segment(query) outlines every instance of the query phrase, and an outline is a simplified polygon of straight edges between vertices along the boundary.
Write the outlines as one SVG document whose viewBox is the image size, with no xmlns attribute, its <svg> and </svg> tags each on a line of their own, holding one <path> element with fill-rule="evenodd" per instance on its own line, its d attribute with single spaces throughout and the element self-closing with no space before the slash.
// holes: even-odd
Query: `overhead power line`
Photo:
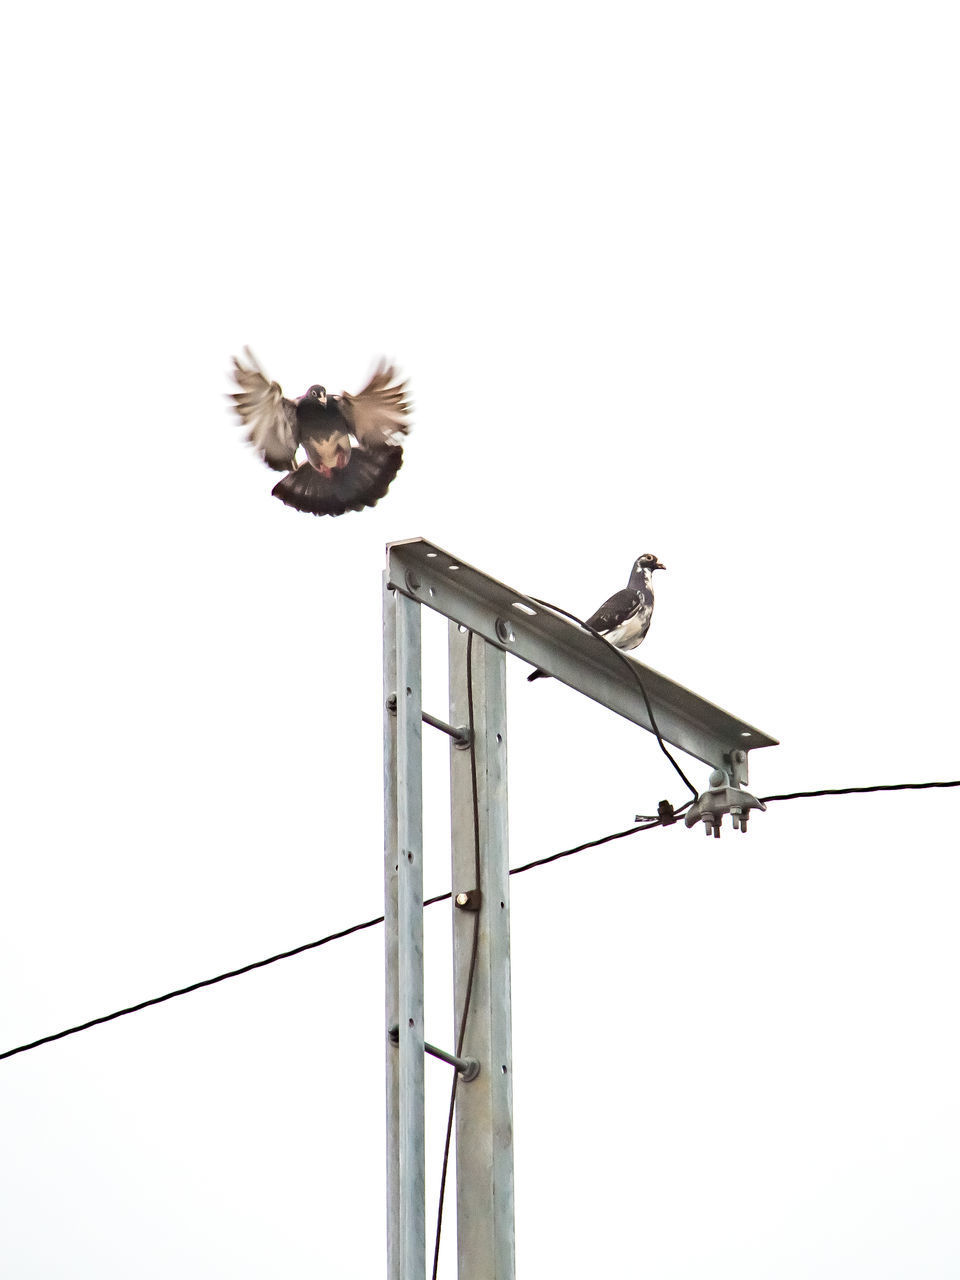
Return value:
<svg viewBox="0 0 960 1280">
<path fill-rule="evenodd" d="M 384 923 L 384 916 L 380 915 L 304 944 L 109 1013 L 0 1053 L 0 1061 L 128 1015 L 318 948 L 351 935 Z M 542 866 L 583 851 L 661 826 L 670 825 L 688 806 L 689 802 L 674 810 L 671 805 L 664 815 L 625 829 L 531 861 L 509 870 L 511 876 Z M 882 784 L 870 786 L 811 790 L 760 797 L 765 803 L 837 795 L 847 795 L 892 791 L 956 788 L 960 786 L 959 780 Z M 452 898 L 452 890 L 424 899 L 424 908 Z"/>
<path fill-rule="evenodd" d="M 882 784 L 870 786 L 811 790 L 760 797 L 765 803 L 803 798 L 811 798 L 834 795 L 860 794 L 887 791 L 918 790 L 937 788 L 952 788 L 960 786 L 960 779 L 951 781 L 934 781 L 919 783 Z"/>
<path fill-rule="evenodd" d="M 380 915 L 318 939 L 143 1001 L 0 1053 L 0 1060 L 13 1056 L 147 1008 L 242 975 L 382 924 L 385 916 Z M 511 876 L 591 848 L 664 824 L 659 819 L 592 840 L 533 861 L 510 870 Z M 424 908 L 451 899 L 452 890 L 424 899 Z"/>
</svg>

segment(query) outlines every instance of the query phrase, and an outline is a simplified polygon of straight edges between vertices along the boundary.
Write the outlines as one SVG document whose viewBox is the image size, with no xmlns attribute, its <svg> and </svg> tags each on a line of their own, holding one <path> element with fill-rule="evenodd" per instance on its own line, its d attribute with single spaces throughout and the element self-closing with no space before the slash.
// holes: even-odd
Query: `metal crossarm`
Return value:
<svg viewBox="0 0 960 1280">
<path fill-rule="evenodd" d="M 537 667 L 647 730 L 654 731 L 643 697 L 626 661 L 603 642 L 568 619 L 420 537 L 388 544 L 388 576 L 398 590 L 480 635 L 489 642 Z M 627 660 L 639 673 L 663 739 L 712 767 L 724 767 L 736 782 L 747 781 L 747 752 L 776 744 L 777 740 L 633 658 Z"/>
</svg>

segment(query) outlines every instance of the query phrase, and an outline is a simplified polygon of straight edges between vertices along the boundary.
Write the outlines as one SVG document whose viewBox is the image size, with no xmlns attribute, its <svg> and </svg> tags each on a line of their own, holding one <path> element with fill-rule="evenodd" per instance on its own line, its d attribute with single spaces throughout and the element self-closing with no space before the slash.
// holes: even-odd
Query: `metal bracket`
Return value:
<svg viewBox="0 0 960 1280">
<path fill-rule="evenodd" d="M 456 894 L 454 901 L 457 908 L 461 910 L 475 912 L 480 910 L 482 902 L 482 891 L 477 889 L 466 891 L 461 891 Z"/>
<path fill-rule="evenodd" d="M 742 749 L 736 749 L 724 756 L 723 769 L 728 774 L 731 785 L 738 787 L 748 782 L 748 767 L 747 752 Z"/>
</svg>

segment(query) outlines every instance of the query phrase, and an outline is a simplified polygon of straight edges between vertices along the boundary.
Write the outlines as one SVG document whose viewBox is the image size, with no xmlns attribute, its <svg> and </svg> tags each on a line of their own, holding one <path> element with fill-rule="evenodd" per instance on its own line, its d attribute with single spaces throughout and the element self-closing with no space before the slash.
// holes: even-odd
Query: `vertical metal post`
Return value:
<svg viewBox="0 0 960 1280">
<path fill-rule="evenodd" d="M 396 655 L 397 667 L 398 893 L 399 1130 L 401 1269 L 402 1280 L 421 1280 L 425 1275 L 424 1073 L 423 879 L 422 858 L 422 764 L 421 619 L 419 603 L 395 591 L 397 615 Z"/>
<path fill-rule="evenodd" d="M 390 1028 L 399 1023 L 399 963 L 397 918 L 398 900 L 397 814 L 397 717 L 387 704 L 396 692 L 396 593 L 388 589 L 388 573 L 383 574 L 383 763 L 384 785 L 385 1027 Z M 386 1037 L 386 1148 L 387 1280 L 401 1280 L 400 1255 L 399 1055 Z"/>
<path fill-rule="evenodd" d="M 505 657 L 503 651 L 474 635 L 472 645 L 472 671 L 474 739 L 472 751 L 451 747 L 452 851 L 453 895 L 478 888 L 482 894 L 479 914 L 453 906 L 455 1035 L 460 1028 L 473 948 L 475 924 L 480 930 L 463 1053 L 481 1062 L 479 1078 L 458 1088 L 456 1124 L 459 1280 L 511 1280 L 515 1279 L 509 892 L 507 805 Z M 451 622 L 449 632 L 450 722 L 455 725 L 470 724 L 467 667 L 468 635 Z M 474 804 L 471 753 L 476 764 L 481 865 L 481 884 L 475 884 Z"/>
<path fill-rule="evenodd" d="M 391 841 L 391 783 L 387 780 L 387 836 L 385 840 L 387 1027 L 398 1026 L 399 1043 L 396 1049 L 387 1041 L 388 1176 L 388 1274 L 391 1280 L 425 1280 L 423 933 L 421 697 L 420 605 L 400 593 L 385 591 L 385 679 L 395 676 L 396 728 L 385 727 L 385 761 L 395 751 L 395 824 Z M 394 639 L 392 672 L 389 650 Z"/>
</svg>

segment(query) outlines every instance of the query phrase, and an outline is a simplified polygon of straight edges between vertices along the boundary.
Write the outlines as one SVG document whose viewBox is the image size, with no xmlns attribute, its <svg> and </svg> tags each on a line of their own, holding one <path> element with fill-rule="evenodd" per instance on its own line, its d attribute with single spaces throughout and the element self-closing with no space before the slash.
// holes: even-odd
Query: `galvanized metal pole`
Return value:
<svg viewBox="0 0 960 1280">
<path fill-rule="evenodd" d="M 395 843 L 385 839 L 387 905 L 384 912 L 387 935 L 387 1027 L 398 1026 L 398 1048 L 387 1039 L 388 1166 L 388 1258 L 391 1280 L 424 1280 L 425 1272 L 423 932 L 421 694 L 420 605 L 398 592 L 385 591 L 385 649 L 390 647 L 390 617 L 395 625 L 394 669 L 391 673 L 389 656 L 385 661 L 385 679 L 395 676 L 396 708 L 395 747 Z M 385 762 L 390 749 L 391 731 L 385 724 Z M 386 821 L 390 825 L 389 782 Z"/>
<path fill-rule="evenodd" d="M 388 575 L 385 570 L 383 577 L 383 748 L 384 808 L 385 1026 L 389 1028 L 399 1024 L 399 1003 L 397 808 L 397 719 L 395 709 L 396 674 L 396 593 L 388 588 Z M 386 1148 L 387 1280 L 401 1280 L 400 1241 L 399 1058 L 398 1053 L 387 1039 L 386 1060 Z M 394 709 L 389 705 L 394 698 Z"/>
<path fill-rule="evenodd" d="M 515 1280 L 512 1088 L 511 992 L 510 979 L 508 830 L 507 814 L 505 654 L 475 635 L 472 642 L 473 752 L 451 746 L 452 880 L 454 895 L 480 889 L 479 913 L 453 906 L 455 1041 L 461 1024 L 473 948 L 475 927 L 479 927 L 478 947 L 462 1053 L 481 1062 L 479 1076 L 470 1083 L 461 1082 L 457 1094 L 457 1188 L 459 1280 Z M 449 631 L 450 722 L 456 726 L 470 724 L 467 667 L 468 635 L 452 622 Z M 476 884 L 472 754 L 476 761 L 481 877 Z"/>
</svg>

